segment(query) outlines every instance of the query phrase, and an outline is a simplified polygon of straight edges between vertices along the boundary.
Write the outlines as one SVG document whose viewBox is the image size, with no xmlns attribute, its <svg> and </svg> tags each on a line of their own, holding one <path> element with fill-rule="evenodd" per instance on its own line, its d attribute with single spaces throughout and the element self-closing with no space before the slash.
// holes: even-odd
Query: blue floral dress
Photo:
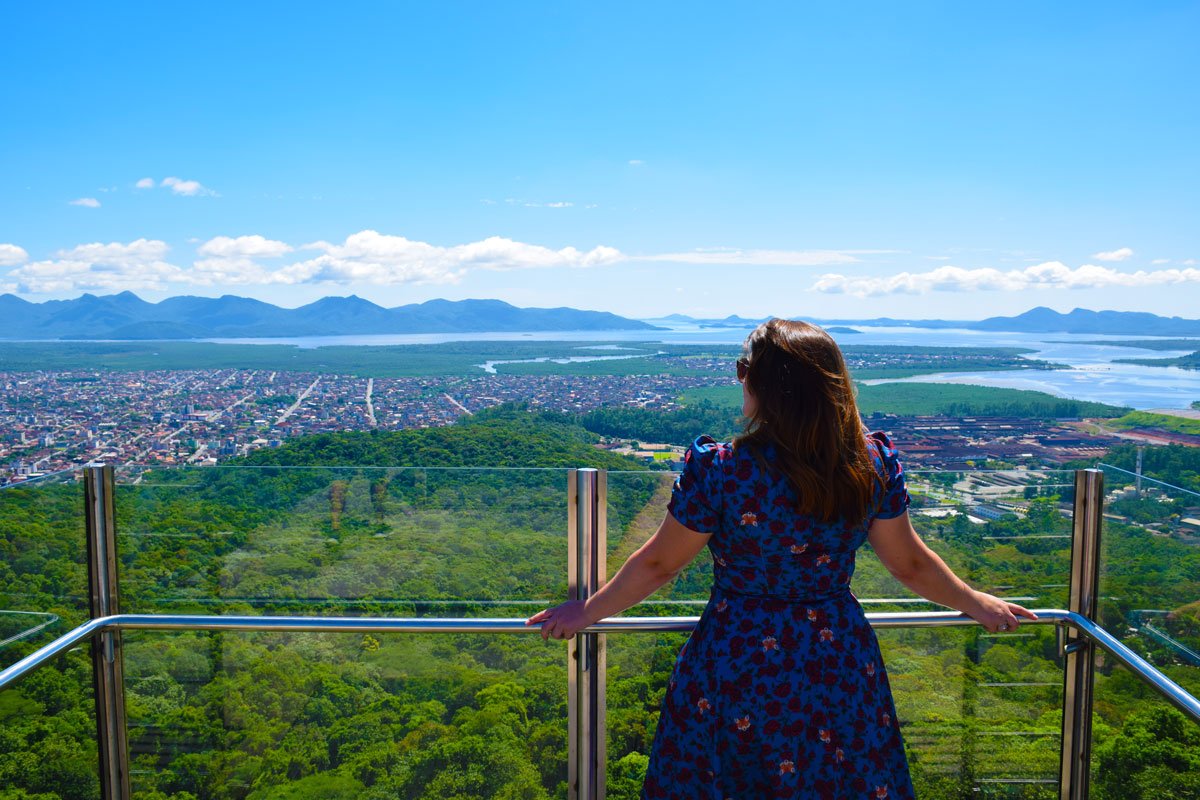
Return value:
<svg viewBox="0 0 1200 800">
<path fill-rule="evenodd" d="M 864 542 L 871 519 L 898 517 L 909 504 L 904 478 L 893 446 L 882 433 L 868 437 L 868 449 L 885 483 L 876 490 L 875 512 L 862 523 L 824 523 L 794 511 L 794 488 L 778 471 L 763 468 L 751 453 L 701 436 L 691 447 L 668 509 L 686 528 L 713 535 L 708 544 L 715 565 L 712 595 L 695 630 L 677 658 L 663 704 L 643 791 L 648 800 L 746 800 L 750 798 L 909 799 L 914 797 L 898 723 L 878 644 L 861 607 L 849 590 L 857 550 Z"/>
</svg>

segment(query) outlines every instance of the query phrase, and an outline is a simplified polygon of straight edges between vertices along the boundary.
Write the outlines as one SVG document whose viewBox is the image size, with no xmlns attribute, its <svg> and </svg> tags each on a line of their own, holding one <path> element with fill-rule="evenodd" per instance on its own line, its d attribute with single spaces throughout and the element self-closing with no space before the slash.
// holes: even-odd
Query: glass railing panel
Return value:
<svg viewBox="0 0 1200 800">
<path fill-rule="evenodd" d="M 648 634 L 611 634 L 607 636 L 606 741 L 607 800 L 639 800 L 664 695 L 675 659 L 689 636 L 679 633 Z M 700 611 L 676 607 L 668 613 L 675 615 L 694 615 Z"/>
<path fill-rule="evenodd" d="M 82 472 L 73 470 L 35 477 L 0 488 L 0 668 L 8 666 L 34 649 L 78 625 L 88 617 L 87 575 Z"/>
<path fill-rule="evenodd" d="M 1101 655 L 1096 658 L 1094 693 L 1093 738 L 1091 757 L 1091 796 L 1101 799 L 1142 800 L 1195 797 L 1200 786 L 1200 726 L 1175 709 L 1131 672 L 1108 661 Z M 1195 678 L 1194 666 L 1190 671 L 1156 661 L 1155 666 L 1196 695 L 1198 686 L 1187 686 L 1186 678 Z M 1153 655 L 1141 649 L 1143 656 Z"/>
<path fill-rule="evenodd" d="M 677 473 L 654 470 L 635 472 L 609 472 L 607 476 L 608 576 L 612 577 L 628 557 L 653 535 L 665 516 Z M 709 553 L 706 549 L 670 583 L 658 591 L 645 602 L 630 609 L 629 615 L 698 615 L 709 597 L 712 583 L 712 563 Z"/>
<path fill-rule="evenodd" d="M 607 800 L 637 800 L 640 795 L 665 690 L 676 656 L 688 637 L 684 633 L 611 635 L 607 636 L 606 741 Z M 610 579 L 629 556 L 654 534 L 665 515 L 678 472 L 653 470 L 642 472 L 609 472 L 607 476 L 608 574 Z M 706 548 L 671 582 L 625 614 L 640 616 L 699 616 L 709 598 L 712 582 L 712 560 Z"/>
<path fill-rule="evenodd" d="M 1057 798 L 1061 712 L 1061 665 L 1055 657 L 1055 631 L 1047 627 L 1026 627 L 1015 634 L 994 635 L 977 628 L 937 628 L 877 630 L 917 793 L 922 800 L 959 800 L 962 796 Z M 609 635 L 608 639 L 607 740 L 608 796 L 614 800 L 638 797 L 664 694 L 674 661 L 687 636 L 679 634 Z"/>
<path fill-rule="evenodd" d="M 512 469 L 199 467 L 144 470 L 119 467 L 116 502 L 124 610 L 141 612 L 427 616 L 517 615 L 566 593 L 566 469 Z"/>
<path fill-rule="evenodd" d="M 922 798 L 960 798 L 965 790 L 988 797 L 1056 797 L 1059 762 L 1062 671 L 1053 628 L 1028 626 L 1012 634 L 992 635 L 979 628 L 883 630 L 878 635 L 890 676 L 916 782 Z M 1069 558 L 1072 473 L 1056 470 L 1003 470 L 950 473 L 909 473 L 913 523 L 922 538 L 971 584 L 1029 607 L 1060 607 L 1066 604 Z M 608 767 L 610 787 L 632 786 L 648 752 L 664 689 L 683 636 L 608 637 L 609 723 Z M 650 522 L 662 516 L 673 475 L 609 473 L 610 574 L 654 530 Z M 867 545 L 861 550 L 852 587 L 867 611 L 937 610 L 892 578 Z M 694 567 L 690 583 L 679 579 L 632 613 L 699 614 L 711 583 L 711 564 L 705 555 Z M 618 513 L 616 499 L 650 495 L 646 525 L 632 524 L 643 505 Z"/>
<path fill-rule="evenodd" d="M 1200 696 L 1200 492 L 1105 465 L 1105 515 L 1101 537 L 1100 580 L 1098 591 L 1098 622 L 1192 694 Z"/>
<path fill-rule="evenodd" d="M 1098 595 L 1098 620 L 1107 630 L 1194 696 L 1200 696 L 1200 493 L 1179 485 L 1196 479 L 1185 463 L 1172 463 L 1170 448 L 1148 448 L 1144 454 L 1146 469 L 1140 479 L 1135 470 L 1104 466 L 1105 498 Z M 1114 797 L 1166 797 L 1178 792 L 1180 786 L 1200 787 L 1200 759 L 1171 760 L 1166 754 L 1189 742 L 1185 752 L 1200 753 L 1200 726 L 1172 716 L 1165 703 L 1126 670 L 1114 667 L 1098 655 L 1096 671 L 1093 785 L 1110 785 Z M 1101 777 L 1097 771 L 1119 767 L 1128 775 Z M 1150 476 L 1159 474 L 1179 482 L 1175 483 Z M 1158 738 L 1162 746 L 1147 746 Z"/>
<path fill-rule="evenodd" d="M 1006 469 L 957 472 L 917 470 L 906 472 L 911 501 L 910 516 L 918 533 L 953 569 L 974 587 L 1028 607 L 1065 607 L 1068 591 L 1073 484 L 1073 472 L 1048 469 Z M 860 597 L 893 597 L 902 590 L 879 566 L 867 546 L 860 557 L 855 586 Z"/>
<path fill-rule="evenodd" d="M 995 635 L 976 627 L 947 629 L 931 628 L 877 630 L 906 746 L 917 796 L 925 800 L 951 800 L 966 796 L 1039 798 L 1057 798 L 1060 726 L 1061 666 L 1054 657 L 1054 631 L 1043 628 L 1026 627 L 1013 634 Z"/>
<path fill-rule="evenodd" d="M 1014 469 L 963 472 L 921 471 L 906 472 L 912 501 L 910 515 L 917 532 L 960 574 L 978 588 L 1009 598 L 1026 606 L 1065 607 L 1069 574 L 1073 472 L 1061 470 Z M 676 472 L 612 472 L 608 473 L 609 575 L 613 575 L 624 559 L 652 534 L 665 511 Z M 872 610 L 887 610 L 874 600 L 913 598 L 913 594 L 888 574 L 867 545 L 859 553 L 853 587 L 857 597 L 872 602 Z M 711 583 L 711 563 L 706 550 L 691 568 L 653 597 L 698 608 L 696 601 L 707 600 Z M 905 609 L 929 606 L 904 604 Z M 651 613 L 645 608 L 637 608 L 636 613 Z"/>
<path fill-rule="evenodd" d="M 502 798 L 566 798 L 567 720 L 566 648 L 562 642 L 544 643 L 534 635 L 219 633 L 126 631 L 125 667 L 134 796 L 148 799 L 176 796 L 247 798 Z"/>
<path fill-rule="evenodd" d="M 1061 710 L 1062 663 L 1057 654 L 1053 629 L 1028 625 L 1013 633 L 990 634 L 980 628 L 891 630 L 878 632 L 893 687 L 919 798 L 959 798 L 967 788 L 973 796 L 1036 798 L 1057 796 Z M 1058 470 L 1006 469 L 962 471 L 906 471 L 911 502 L 910 518 L 921 539 L 970 585 L 1029 608 L 1066 606 L 1069 575 L 1073 472 Z M 928 611 L 942 608 L 921 600 L 888 573 L 868 544 L 860 550 L 852 587 L 867 611 Z"/>
<path fill-rule="evenodd" d="M 86 645 L 69 651 L 28 675 L 14 686 L 0 691 L 0 797 L 24 800 L 97 800 L 101 798 L 90 648 Z"/>
</svg>

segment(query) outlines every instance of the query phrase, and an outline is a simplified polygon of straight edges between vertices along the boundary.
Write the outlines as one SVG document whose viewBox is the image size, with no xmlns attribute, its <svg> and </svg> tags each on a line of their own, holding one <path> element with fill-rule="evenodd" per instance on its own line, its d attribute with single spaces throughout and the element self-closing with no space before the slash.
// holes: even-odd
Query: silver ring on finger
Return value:
<svg viewBox="0 0 1200 800">
<path fill-rule="evenodd" d="M 999 631 L 1004 632 L 1008 631 L 1010 627 L 1008 623 L 1002 623 L 999 627 Z"/>
</svg>

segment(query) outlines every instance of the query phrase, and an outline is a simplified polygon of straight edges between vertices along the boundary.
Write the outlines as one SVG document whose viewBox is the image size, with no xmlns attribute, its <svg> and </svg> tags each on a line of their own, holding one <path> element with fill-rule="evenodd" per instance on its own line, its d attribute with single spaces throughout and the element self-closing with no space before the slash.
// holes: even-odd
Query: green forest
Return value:
<svg viewBox="0 0 1200 800">
<path fill-rule="evenodd" d="M 628 375 L 695 375 L 732 374 L 733 362 L 741 353 L 741 344 L 694 344 L 624 341 L 552 341 L 524 339 L 504 341 L 474 341 L 395 345 L 327 345 L 308 347 L 280 344 L 250 344 L 185 341 L 43 342 L 7 342 L 0 352 L 0 371 L 74 370 L 123 371 L 222 369 L 276 370 L 369 377 L 458 377 L 483 375 L 482 365 L 495 360 L 497 372 L 510 374 L 619 376 Z M 848 345 L 844 350 L 848 362 L 860 378 L 902 377 L 933 372 L 1054 368 L 1051 363 L 1022 357 L 1029 349 L 1013 348 Z M 564 359 L 600 358 L 596 360 L 564 361 Z"/>
<path fill-rule="evenodd" d="M 602 414 L 579 419 L 507 407 L 476 414 L 449 428 L 326 435 L 300 439 L 227 466 L 170 470 L 118 469 L 116 508 L 123 612 L 182 613 L 525 617 L 566 595 L 567 468 L 590 466 L 607 470 L 608 574 L 657 527 L 674 477 L 594 447 L 605 424 L 631 428 L 640 421 Z M 566 660 L 564 644 L 526 635 L 131 632 L 125 633 L 124 660 L 135 795 L 141 800 L 264 800 L 268 798 L 566 798 Z M 1045 781 L 1058 775 L 1061 673 L 1054 628 L 1028 625 L 1013 635 L 990 635 L 978 628 L 879 630 L 918 789 L 923 800 L 993 797 L 1048 798 L 1058 795 Z M 1170 640 L 1200 650 L 1200 549 L 1152 527 L 1197 503 L 1178 492 L 1162 501 L 1131 499 L 1105 527 L 1102 622 L 1185 687 L 1200 692 L 1200 669 L 1171 649 Z M 85 647 L 0 694 L 0 800 L 95 798 L 98 790 L 89 662 Z M 0 646 L 0 665 L 6 665 L 86 618 L 81 486 L 68 477 L 0 489 L 0 608 L 54 613 L 61 621 L 47 632 Z M 1040 607 L 1065 607 L 1070 522 L 1062 513 L 1065 491 L 1049 476 L 1028 493 L 1028 512 L 975 525 L 962 513 L 941 517 L 914 516 L 922 536 L 971 584 Z M 1096 798 L 1200 798 L 1200 733 L 1129 674 L 1099 659 L 1096 692 L 1093 790 Z M 644 635 L 608 636 L 608 795 L 615 800 L 637 798 L 665 682 L 684 636 Z M 710 565 L 705 554 L 634 614 L 696 614 L 707 595 Z M 913 600 L 867 550 L 861 553 L 853 589 L 871 611 L 931 607 Z M 1146 473 L 1178 486 L 1192 487 L 1199 467 L 1195 448 L 1153 448 L 1146 451 Z M 668 424 L 691 435 L 722 425 L 724 409 L 696 407 Z M 915 508 L 935 506 L 934 487 L 971 478 L 948 472 L 913 478 Z M 0 640 L 17 633 L 24 619 L 0 613 Z M 1130 453 L 1118 447 L 1108 462 L 1124 470 Z"/>
</svg>

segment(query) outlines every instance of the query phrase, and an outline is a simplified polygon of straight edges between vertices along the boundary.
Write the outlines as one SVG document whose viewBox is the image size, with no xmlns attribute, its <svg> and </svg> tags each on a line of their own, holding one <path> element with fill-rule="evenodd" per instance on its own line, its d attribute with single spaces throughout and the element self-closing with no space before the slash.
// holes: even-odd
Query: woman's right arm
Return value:
<svg viewBox="0 0 1200 800">
<path fill-rule="evenodd" d="M 888 519 L 874 519 L 868 530 L 868 539 L 878 557 L 891 574 L 916 593 L 929 600 L 965 613 L 979 622 L 990 631 L 1014 631 L 1018 624 L 1018 616 L 1036 620 L 1036 615 L 1020 606 L 971 588 L 955 575 L 935 552 L 928 548 L 913 527 L 906 511 L 899 516 Z"/>
<path fill-rule="evenodd" d="M 570 601 L 540 612 L 527 620 L 526 625 L 541 625 L 542 638 L 565 639 L 598 620 L 614 615 L 640 602 L 676 576 L 704 548 L 711 536 L 687 529 L 668 512 L 655 534 L 627 559 L 616 575 L 586 602 Z"/>
</svg>

